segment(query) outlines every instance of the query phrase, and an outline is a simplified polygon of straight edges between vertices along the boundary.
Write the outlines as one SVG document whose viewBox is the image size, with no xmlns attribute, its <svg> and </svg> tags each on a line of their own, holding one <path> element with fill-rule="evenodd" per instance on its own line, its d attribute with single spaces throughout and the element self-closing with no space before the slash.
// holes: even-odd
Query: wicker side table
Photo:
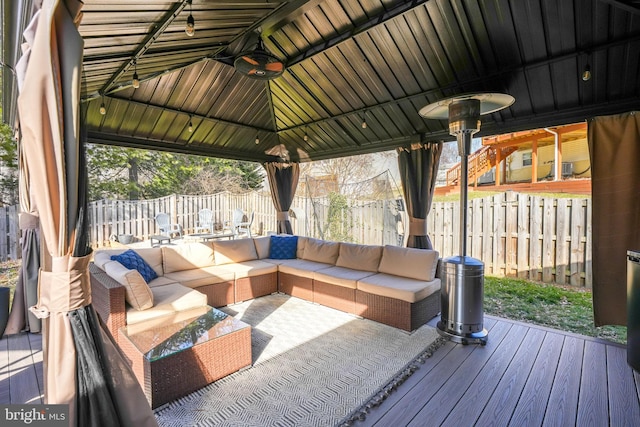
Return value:
<svg viewBox="0 0 640 427">
<path fill-rule="evenodd" d="M 128 326 L 120 329 L 120 346 L 128 359 L 139 382 L 152 408 L 156 408 L 162 405 L 199 389 L 208 384 L 251 364 L 251 329 L 249 325 L 214 308 L 206 307 L 201 309 L 179 314 Z"/>
</svg>

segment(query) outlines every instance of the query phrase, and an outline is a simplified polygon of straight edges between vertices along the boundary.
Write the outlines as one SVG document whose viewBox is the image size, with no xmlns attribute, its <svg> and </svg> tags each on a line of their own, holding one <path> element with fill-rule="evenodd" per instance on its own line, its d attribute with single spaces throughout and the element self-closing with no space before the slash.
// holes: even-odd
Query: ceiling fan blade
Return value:
<svg viewBox="0 0 640 427">
<path fill-rule="evenodd" d="M 273 62 L 275 63 L 270 63 L 266 64 L 265 68 L 267 71 L 278 72 L 282 72 L 284 68 L 284 64 L 280 62 Z"/>
<path fill-rule="evenodd" d="M 252 58 L 248 56 L 243 56 L 242 59 L 248 63 L 252 65 L 258 65 L 259 63 Z"/>
</svg>

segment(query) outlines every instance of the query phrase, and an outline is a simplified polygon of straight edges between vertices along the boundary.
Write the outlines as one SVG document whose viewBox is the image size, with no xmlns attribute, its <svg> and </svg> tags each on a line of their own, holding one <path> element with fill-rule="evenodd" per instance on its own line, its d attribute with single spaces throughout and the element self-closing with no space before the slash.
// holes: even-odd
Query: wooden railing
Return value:
<svg viewBox="0 0 640 427">
<path fill-rule="evenodd" d="M 497 149 L 490 146 L 486 146 L 481 149 L 471 154 L 468 159 L 468 183 L 474 183 L 483 175 L 491 170 L 496 165 L 497 155 Z M 459 185 L 461 170 L 461 163 L 458 163 L 451 167 L 446 173 L 447 186 Z M 502 160 L 515 151 L 516 151 L 517 147 L 507 147 L 501 149 Z"/>
</svg>

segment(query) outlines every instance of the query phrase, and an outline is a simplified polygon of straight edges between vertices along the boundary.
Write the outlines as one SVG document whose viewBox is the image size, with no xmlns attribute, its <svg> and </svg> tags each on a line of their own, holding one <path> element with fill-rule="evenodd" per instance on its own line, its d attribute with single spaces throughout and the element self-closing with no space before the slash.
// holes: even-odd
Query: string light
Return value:
<svg viewBox="0 0 640 427">
<path fill-rule="evenodd" d="M 140 83 L 138 74 L 137 73 L 137 62 L 134 58 L 133 64 L 134 66 L 134 72 L 133 76 L 132 83 L 133 88 L 137 88 L 136 89 L 140 87 Z"/>
<path fill-rule="evenodd" d="M 305 133 L 303 139 L 305 142 L 308 141 L 309 137 L 307 133 L 307 130 L 305 126 Z"/>
<path fill-rule="evenodd" d="M 363 120 L 361 126 L 364 130 L 365 129 L 367 128 L 366 115 L 366 110 L 363 115 Z"/>
<path fill-rule="evenodd" d="M 193 37 L 195 33 L 195 21 L 192 15 L 192 2 L 193 1 L 189 0 L 190 9 L 190 13 L 187 19 L 187 23 L 185 28 L 185 32 L 189 37 Z"/>
<path fill-rule="evenodd" d="M 192 116 L 189 116 L 189 121 L 188 132 L 190 133 L 194 132 L 193 131 Z"/>
<path fill-rule="evenodd" d="M 104 101 L 104 96 L 102 93 L 101 97 L 102 101 L 99 108 L 99 111 L 101 115 L 106 115 L 106 107 Z"/>
<path fill-rule="evenodd" d="M 587 63 L 582 74 L 582 80 L 585 81 L 585 82 L 590 80 L 591 78 L 591 72 L 590 65 Z"/>
<path fill-rule="evenodd" d="M 257 146 L 260 142 L 260 140 L 258 136 L 256 136 L 255 143 Z"/>
</svg>

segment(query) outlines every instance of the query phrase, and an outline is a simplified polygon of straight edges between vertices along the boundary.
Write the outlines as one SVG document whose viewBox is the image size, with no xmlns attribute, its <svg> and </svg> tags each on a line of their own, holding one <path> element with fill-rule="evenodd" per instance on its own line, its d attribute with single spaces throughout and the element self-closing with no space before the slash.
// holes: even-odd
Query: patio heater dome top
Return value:
<svg viewBox="0 0 640 427">
<path fill-rule="evenodd" d="M 462 101 L 473 100 L 480 101 L 480 115 L 489 114 L 498 111 L 511 105 L 515 102 L 515 98 L 511 95 L 500 93 L 474 93 L 470 94 L 463 94 L 440 100 L 430 104 L 420 109 L 419 114 L 423 117 L 431 119 L 438 119 L 443 120 L 449 118 L 449 106 L 454 103 Z"/>
</svg>

